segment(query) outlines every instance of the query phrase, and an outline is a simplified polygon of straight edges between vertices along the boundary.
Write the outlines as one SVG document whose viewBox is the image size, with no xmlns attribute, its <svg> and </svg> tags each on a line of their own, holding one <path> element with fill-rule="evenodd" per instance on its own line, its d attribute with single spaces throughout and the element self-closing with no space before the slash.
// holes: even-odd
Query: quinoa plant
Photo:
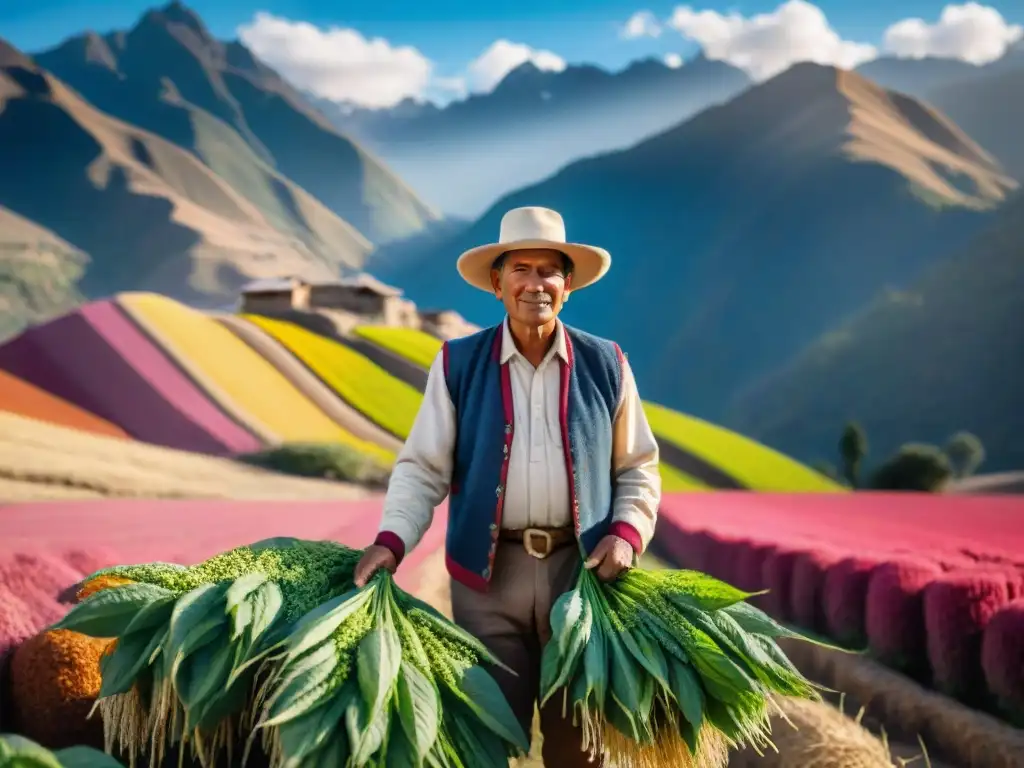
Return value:
<svg viewBox="0 0 1024 768">
<path fill-rule="evenodd" d="M 606 754 L 620 768 L 675 768 L 679 766 L 725 766 L 729 748 L 749 745 L 758 750 L 770 745 L 768 712 L 773 694 L 818 700 L 820 688 L 802 676 L 777 646 L 777 637 L 802 637 L 744 601 L 752 595 L 697 571 L 650 571 L 634 568 L 612 583 L 602 583 L 591 570 L 583 570 L 574 589 L 559 598 L 551 612 L 552 637 L 542 652 L 542 703 L 561 695 L 564 709 L 583 730 L 585 750 Z"/>
</svg>

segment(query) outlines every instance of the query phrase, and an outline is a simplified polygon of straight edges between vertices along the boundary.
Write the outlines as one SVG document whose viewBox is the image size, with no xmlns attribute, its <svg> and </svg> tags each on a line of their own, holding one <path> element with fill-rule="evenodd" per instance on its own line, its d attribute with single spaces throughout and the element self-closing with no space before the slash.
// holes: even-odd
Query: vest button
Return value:
<svg viewBox="0 0 1024 768">
<path fill-rule="evenodd" d="M 505 434 L 511 434 L 512 430 L 512 426 L 510 423 L 506 423 L 505 426 Z"/>
<path fill-rule="evenodd" d="M 499 484 L 496 489 L 496 496 L 500 497 L 502 494 L 503 490 L 503 486 Z"/>
<path fill-rule="evenodd" d="M 490 576 L 490 568 L 488 567 L 481 572 L 481 574 L 483 578 L 488 579 Z"/>
<path fill-rule="evenodd" d="M 488 528 L 492 531 L 496 531 L 498 527 L 497 524 L 492 522 Z"/>
</svg>

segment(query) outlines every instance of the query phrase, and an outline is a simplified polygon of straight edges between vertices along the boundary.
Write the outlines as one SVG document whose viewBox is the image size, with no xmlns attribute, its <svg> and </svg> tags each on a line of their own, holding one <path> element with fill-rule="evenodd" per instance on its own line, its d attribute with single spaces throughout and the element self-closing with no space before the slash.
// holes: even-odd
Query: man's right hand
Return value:
<svg viewBox="0 0 1024 768">
<path fill-rule="evenodd" d="M 397 561 L 395 555 L 389 548 L 379 545 L 372 545 L 367 549 L 355 568 L 354 575 L 354 582 L 356 587 L 363 587 L 378 569 L 384 568 L 393 573 L 397 570 Z"/>
</svg>

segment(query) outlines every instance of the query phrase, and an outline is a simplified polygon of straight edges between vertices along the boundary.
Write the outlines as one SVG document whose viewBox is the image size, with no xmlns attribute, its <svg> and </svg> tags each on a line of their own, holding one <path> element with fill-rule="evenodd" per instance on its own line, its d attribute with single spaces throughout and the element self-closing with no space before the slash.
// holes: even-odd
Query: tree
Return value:
<svg viewBox="0 0 1024 768">
<path fill-rule="evenodd" d="M 866 435 L 858 423 L 851 421 L 846 424 L 839 442 L 839 451 L 842 461 L 843 474 L 851 488 L 859 487 L 861 465 L 868 452 L 868 447 Z"/>
<path fill-rule="evenodd" d="M 916 491 L 934 492 L 939 490 L 954 475 L 948 456 L 940 449 L 934 445 L 910 443 L 901 447 L 897 453 L 878 468 L 871 478 L 870 488 L 881 490 Z"/>
<path fill-rule="evenodd" d="M 962 479 L 972 475 L 985 459 L 985 451 L 981 440 L 970 432 L 960 431 L 953 435 L 948 439 L 944 450 L 950 460 L 955 477 Z"/>
</svg>

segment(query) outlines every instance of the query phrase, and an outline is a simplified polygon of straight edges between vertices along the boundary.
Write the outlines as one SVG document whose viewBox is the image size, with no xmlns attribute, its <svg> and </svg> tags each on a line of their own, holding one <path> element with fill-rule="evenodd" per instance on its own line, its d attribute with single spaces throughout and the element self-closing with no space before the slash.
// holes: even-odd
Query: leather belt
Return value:
<svg viewBox="0 0 1024 768">
<path fill-rule="evenodd" d="M 575 538 L 575 532 L 571 526 L 557 528 L 540 528 L 534 527 L 523 529 L 503 529 L 500 534 L 501 540 L 522 543 L 527 553 L 538 559 L 545 559 L 554 551 L 573 542 Z"/>
</svg>

